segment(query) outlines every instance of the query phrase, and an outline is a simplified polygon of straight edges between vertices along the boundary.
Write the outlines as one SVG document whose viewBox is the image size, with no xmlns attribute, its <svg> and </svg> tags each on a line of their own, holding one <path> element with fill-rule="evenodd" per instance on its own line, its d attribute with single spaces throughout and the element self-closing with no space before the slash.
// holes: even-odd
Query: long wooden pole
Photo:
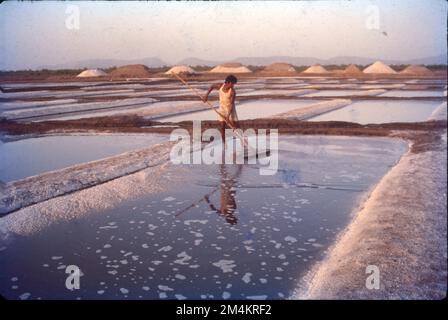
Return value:
<svg viewBox="0 0 448 320">
<path fill-rule="evenodd" d="M 240 135 L 237 131 L 234 130 L 238 129 L 234 127 L 232 123 L 231 123 L 226 119 L 228 118 L 224 116 L 219 112 L 216 109 L 209 101 L 204 101 L 204 99 L 202 95 L 193 87 L 189 84 L 177 74 L 173 73 L 174 76 L 191 90 L 200 98 L 203 103 L 205 103 L 222 118 L 223 118 L 226 123 L 227 124 L 231 127 L 236 136 L 240 139 L 243 145 L 249 148 L 249 147 L 248 143 L 247 145 L 244 139 L 244 135 Z"/>
</svg>

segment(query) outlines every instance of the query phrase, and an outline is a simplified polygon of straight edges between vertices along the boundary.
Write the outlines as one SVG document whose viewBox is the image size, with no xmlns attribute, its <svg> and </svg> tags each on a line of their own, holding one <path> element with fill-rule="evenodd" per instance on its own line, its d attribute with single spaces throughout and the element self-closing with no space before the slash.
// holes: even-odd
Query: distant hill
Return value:
<svg viewBox="0 0 448 320">
<path fill-rule="evenodd" d="M 283 62 L 298 66 L 307 66 L 315 64 L 330 65 L 350 64 L 365 65 L 370 64 L 378 60 L 388 64 L 423 64 L 427 65 L 436 64 L 447 64 L 447 54 L 409 60 L 393 60 L 377 58 L 360 57 L 352 56 L 341 56 L 328 59 L 322 59 L 310 57 L 279 56 L 259 57 L 242 57 L 226 60 L 209 60 L 193 57 L 186 58 L 179 61 L 175 64 L 182 64 L 194 66 L 215 66 L 222 63 L 229 62 L 239 62 L 245 65 L 264 66 L 276 62 Z M 39 67 L 35 69 L 70 69 L 93 68 L 107 68 L 115 66 L 121 66 L 131 64 L 143 64 L 151 68 L 159 68 L 165 66 L 173 65 L 162 60 L 156 57 L 147 57 L 149 58 L 128 60 L 118 59 L 92 59 L 73 62 L 55 65 Z"/>
<path fill-rule="evenodd" d="M 91 59 L 72 62 L 62 64 L 54 65 L 46 65 L 36 68 L 39 69 L 71 69 L 94 68 L 107 68 L 117 66 L 121 66 L 131 64 L 142 64 L 153 68 L 157 68 L 170 65 L 157 57 L 147 57 L 149 58 L 139 59 L 126 60 L 116 59 Z"/>
<path fill-rule="evenodd" d="M 447 55 L 445 54 L 446 55 L 441 55 L 424 58 L 410 60 L 409 63 L 412 64 L 424 64 L 428 65 L 433 64 L 447 64 Z"/>
<path fill-rule="evenodd" d="M 447 55 L 439 55 L 437 56 L 427 57 L 418 59 L 406 60 L 395 60 L 376 58 L 349 56 L 341 56 L 328 59 L 322 59 L 310 57 L 275 56 L 267 57 L 242 57 L 231 60 L 231 62 L 239 62 L 246 65 L 267 65 L 276 62 L 283 62 L 292 64 L 298 66 L 308 66 L 314 64 L 329 65 L 334 64 L 338 65 L 343 64 L 352 64 L 365 65 L 370 64 L 378 60 L 380 60 L 388 64 L 447 64 Z"/>
<path fill-rule="evenodd" d="M 175 64 L 181 65 L 200 66 L 214 66 L 225 62 L 227 61 L 217 61 L 201 59 L 199 58 L 191 57 L 179 61 Z"/>
</svg>

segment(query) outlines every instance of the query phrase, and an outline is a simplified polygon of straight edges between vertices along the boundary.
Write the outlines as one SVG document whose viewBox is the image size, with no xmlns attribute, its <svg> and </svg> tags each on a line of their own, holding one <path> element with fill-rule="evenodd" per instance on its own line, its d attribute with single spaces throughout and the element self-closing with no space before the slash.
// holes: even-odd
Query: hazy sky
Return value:
<svg viewBox="0 0 448 320">
<path fill-rule="evenodd" d="M 337 56 L 358 56 L 387 59 L 409 59 L 446 54 L 447 1 L 441 0 L 354 1 L 258 2 L 65 2 L 8 2 L 0 4 L 0 69 L 21 69 L 95 58 L 136 59 L 154 56 L 172 64 L 184 58 L 195 57 L 212 60 L 229 60 L 243 56 L 264 56 L 281 55 L 326 58 Z M 66 10 L 70 5 L 76 5 L 79 10 L 79 29 L 66 27 L 66 20 L 73 22 Z"/>
</svg>

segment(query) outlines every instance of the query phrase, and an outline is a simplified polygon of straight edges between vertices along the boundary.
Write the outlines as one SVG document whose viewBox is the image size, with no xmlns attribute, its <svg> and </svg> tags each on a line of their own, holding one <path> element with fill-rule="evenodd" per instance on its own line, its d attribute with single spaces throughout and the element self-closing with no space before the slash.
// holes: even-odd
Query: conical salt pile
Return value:
<svg viewBox="0 0 448 320">
<path fill-rule="evenodd" d="M 77 77 L 96 77 L 107 76 L 107 74 L 103 71 L 99 69 L 89 69 L 87 70 L 86 70 L 77 75 Z"/>
<path fill-rule="evenodd" d="M 352 64 L 348 66 L 343 72 L 345 74 L 355 74 L 362 73 L 362 72 L 356 65 Z"/>
<path fill-rule="evenodd" d="M 211 70 L 208 72 L 215 73 L 251 73 L 252 71 L 240 63 L 224 63 L 226 64 L 222 64 L 215 67 Z"/>
<path fill-rule="evenodd" d="M 271 73 L 292 73 L 296 72 L 295 68 L 290 64 L 286 63 L 273 63 L 271 64 L 262 70 L 262 72 Z"/>
<path fill-rule="evenodd" d="M 150 73 L 149 68 L 144 65 L 138 64 L 134 64 L 136 65 L 127 65 L 119 67 L 114 70 L 110 73 L 111 76 L 115 78 L 146 78 L 150 77 Z"/>
<path fill-rule="evenodd" d="M 418 75 L 432 75 L 433 73 L 432 71 L 427 68 L 423 66 L 414 65 L 410 65 L 400 72 L 401 74 Z"/>
<path fill-rule="evenodd" d="M 363 70 L 364 73 L 373 74 L 396 74 L 397 72 L 387 65 L 380 61 L 377 61 Z"/>
<path fill-rule="evenodd" d="M 315 65 L 311 66 L 302 73 L 313 73 L 317 74 L 328 73 L 328 72 L 325 68 L 320 65 Z"/>
<path fill-rule="evenodd" d="M 188 66 L 184 65 L 179 65 L 173 67 L 164 74 L 166 74 L 170 75 L 171 74 L 195 74 L 196 72 L 194 69 Z"/>
</svg>

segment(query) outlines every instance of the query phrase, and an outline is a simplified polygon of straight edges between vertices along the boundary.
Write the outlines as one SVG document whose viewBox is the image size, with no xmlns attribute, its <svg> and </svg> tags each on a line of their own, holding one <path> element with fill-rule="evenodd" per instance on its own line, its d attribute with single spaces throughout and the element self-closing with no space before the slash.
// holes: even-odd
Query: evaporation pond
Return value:
<svg viewBox="0 0 448 320">
<path fill-rule="evenodd" d="M 237 115 L 239 120 L 243 120 L 260 118 L 273 116 L 273 115 L 305 107 L 311 105 L 314 101 L 300 100 L 263 100 L 249 101 L 236 104 Z M 217 120 L 217 114 L 212 110 L 203 111 L 162 118 L 159 121 L 172 122 L 176 122 L 198 120 Z"/>
<path fill-rule="evenodd" d="M 444 95 L 444 91 L 424 90 L 390 90 L 378 96 L 385 97 L 443 97 Z"/>
<path fill-rule="evenodd" d="M 435 109 L 440 105 L 440 101 L 368 101 L 363 101 L 355 102 L 343 108 L 317 116 L 308 120 L 310 121 L 342 121 L 353 122 L 362 124 L 377 123 L 400 122 L 415 122 L 426 121 Z"/>
<path fill-rule="evenodd" d="M 100 159 L 136 149 L 148 146 L 168 140 L 168 136 L 150 134 L 128 135 L 114 134 L 112 135 L 80 135 L 48 136 L 25 139 L 8 142 L 0 141 L 0 181 L 7 182 L 31 176 L 81 163 Z"/>
<path fill-rule="evenodd" d="M 31 299 L 224 299 L 286 299 L 305 273 L 324 256 L 324 252 L 347 224 L 360 201 L 407 149 L 407 144 L 399 139 L 308 136 L 280 136 L 278 171 L 273 175 L 260 175 L 260 165 L 164 165 L 157 170 L 162 170 L 164 181 L 163 188 L 110 207 L 103 203 L 87 214 L 77 215 L 79 208 L 73 205 L 73 212 L 51 210 L 41 224 L 34 215 L 17 211 L 0 219 L 0 294 L 9 299 L 24 297 Z M 65 286 L 65 267 L 76 264 L 82 271 L 79 290 L 68 291 Z"/>
</svg>

